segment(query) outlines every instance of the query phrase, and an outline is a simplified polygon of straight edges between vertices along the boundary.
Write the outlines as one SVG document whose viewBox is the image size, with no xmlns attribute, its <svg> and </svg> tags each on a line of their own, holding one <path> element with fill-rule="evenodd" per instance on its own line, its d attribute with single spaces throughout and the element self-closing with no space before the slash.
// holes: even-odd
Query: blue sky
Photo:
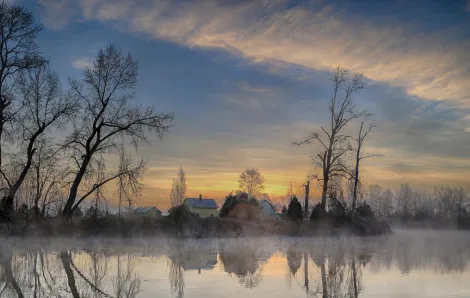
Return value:
<svg viewBox="0 0 470 298">
<path fill-rule="evenodd" d="M 215 1 L 41 0 L 37 1 L 11 0 L 28 8 L 46 28 L 39 36 L 40 47 L 66 84 L 68 76 L 79 76 L 85 67 L 90 64 L 99 49 L 112 41 L 136 58 L 140 66 L 136 102 L 144 105 L 153 104 L 161 111 L 174 111 L 176 118 L 174 127 L 162 142 L 154 140 L 151 147 L 142 146 L 137 153 L 148 159 L 149 169 L 145 178 L 144 200 L 164 203 L 177 168 L 181 165 L 186 169 L 189 193 L 220 197 L 237 188 L 237 175 L 247 167 L 257 167 L 266 177 L 266 191 L 273 197 L 283 196 L 290 181 L 299 185 L 311 167 L 309 156 L 316 148 L 296 148 L 291 145 L 291 141 L 300 139 L 316 129 L 326 118 L 327 108 L 325 100 L 331 90 L 329 78 L 338 64 L 352 72 L 363 71 L 367 81 L 367 88 L 356 97 L 359 107 L 374 111 L 374 119 L 380 126 L 371 135 L 365 150 L 385 156 L 364 162 L 363 181 L 395 187 L 404 182 L 429 188 L 437 184 L 468 185 L 470 169 L 470 1 L 365 1 L 338 0 L 286 1 Z"/>
</svg>

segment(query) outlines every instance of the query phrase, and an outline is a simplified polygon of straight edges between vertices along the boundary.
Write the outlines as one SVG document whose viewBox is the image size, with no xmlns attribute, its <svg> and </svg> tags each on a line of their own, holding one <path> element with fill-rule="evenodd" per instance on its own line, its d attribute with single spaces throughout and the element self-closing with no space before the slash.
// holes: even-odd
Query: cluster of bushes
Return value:
<svg viewBox="0 0 470 298">
<path fill-rule="evenodd" d="M 226 198 L 220 210 L 219 215 L 222 218 L 231 218 L 245 221 L 249 221 L 258 219 L 259 215 L 258 209 L 259 205 L 258 201 L 254 198 L 248 198 L 248 193 L 239 191 L 235 193 L 231 192 Z"/>
</svg>

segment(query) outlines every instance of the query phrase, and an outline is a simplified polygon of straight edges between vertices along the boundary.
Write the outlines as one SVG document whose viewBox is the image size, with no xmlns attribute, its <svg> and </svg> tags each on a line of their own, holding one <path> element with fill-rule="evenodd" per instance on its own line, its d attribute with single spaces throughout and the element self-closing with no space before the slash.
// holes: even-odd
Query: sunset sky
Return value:
<svg viewBox="0 0 470 298">
<path fill-rule="evenodd" d="M 158 111 L 175 113 L 174 126 L 161 142 L 154 137 L 151 146 L 141 145 L 138 154 L 149 160 L 141 206 L 152 204 L 165 208 L 168 204 L 168 193 L 179 166 L 183 166 L 187 175 L 188 195 L 221 198 L 238 187 L 238 175 L 246 168 L 257 167 L 266 178 L 266 192 L 273 198 L 284 196 L 290 180 L 296 188 L 311 168 L 310 156 L 316 147 L 293 147 L 292 141 L 303 139 L 327 120 L 327 97 L 332 89 L 330 78 L 335 67 L 339 65 L 353 72 L 364 71 L 368 87 L 356 96 L 359 108 L 366 108 L 374 113 L 374 120 L 381 126 L 372 132 L 366 143 L 366 152 L 383 154 L 383 157 L 364 160 L 363 179 L 366 184 L 379 182 L 382 186 L 395 187 L 404 182 L 423 187 L 445 184 L 467 186 L 470 180 L 470 3 L 464 0 L 443 1 L 369 1 L 365 0 L 309 1 L 260 0 L 252 1 L 48 0 L 29 1 L 15 0 L 10 2 L 25 5 L 46 28 L 38 37 L 41 49 L 66 84 L 67 77 L 78 76 L 89 65 L 99 49 L 112 41 L 125 51 L 130 51 L 139 62 L 140 70 L 135 98 L 139 104 L 156 106 Z M 348 130 L 355 132 L 358 127 L 351 125 Z"/>
</svg>

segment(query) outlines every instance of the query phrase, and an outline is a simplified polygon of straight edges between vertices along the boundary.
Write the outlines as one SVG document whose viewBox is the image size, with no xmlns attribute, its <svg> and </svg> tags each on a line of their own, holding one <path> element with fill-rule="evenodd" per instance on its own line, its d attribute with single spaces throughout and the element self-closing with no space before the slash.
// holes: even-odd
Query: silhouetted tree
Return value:
<svg viewBox="0 0 470 298">
<path fill-rule="evenodd" d="M 0 7 L 0 36 L 1 40 L 0 47 L 0 171 L 4 180 L 6 177 L 3 168 L 2 160 L 3 154 L 3 145 L 4 137 L 9 134 L 5 125 L 15 119 L 19 110 L 22 108 L 22 101 L 15 93 L 18 83 L 18 79 L 24 72 L 41 66 L 45 63 L 45 59 L 40 54 L 35 40 L 37 34 L 43 29 L 40 25 L 36 24 L 32 13 L 26 11 L 23 7 L 9 4 L 2 0 Z"/>
<path fill-rule="evenodd" d="M 64 96 L 61 91 L 58 76 L 45 65 L 28 71 L 24 71 L 18 78 L 19 83 L 18 92 L 23 101 L 23 107 L 17 114 L 18 119 L 14 125 L 22 137 L 17 139 L 14 143 L 19 150 L 17 153 L 21 165 L 17 174 L 9 176 L 5 174 L 4 178 L 9 187 L 9 191 L 7 195 L 7 205 L 12 206 L 14 201 L 15 196 L 22 184 L 25 180 L 32 165 L 39 139 L 52 127 L 61 128 L 68 116 L 72 115 L 76 109 L 76 103 Z"/>
<path fill-rule="evenodd" d="M 356 143 L 356 149 L 355 163 L 354 180 L 354 184 L 352 200 L 351 208 L 353 216 L 354 217 L 356 210 L 356 206 L 358 193 L 359 179 L 359 169 L 361 160 L 370 157 L 377 155 L 362 155 L 361 152 L 365 140 L 371 129 L 377 127 L 373 122 L 369 124 L 367 128 L 364 126 L 366 121 L 370 114 L 366 115 L 365 120 L 361 121 L 358 138 L 355 139 Z"/>
<path fill-rule="evenodd" d="M 153 132 L 161 138 L 169 129 L 169 123 L 174 119 L 173 114 L 156 114 L 154 107 L 142 108 L 138 106 L 133 106 L 128 102 L 133 99 L 138 69 L 137 63 L 130 54 L 124 55 L 114 44 L 110 44 L 105 49 L 101 49 L 91 68 L 86 68 L 81 80 L 70 80 L 72 94 L 80 100 L 81 108 L 79 115 L 74 122 L 72 133 L 68 136 L 66 143 L 76 167 L 68 198 L 63 211 L 63 216 L 69 217 L 72 213 L 88 196 L 107 183 L 122 176 L 130 176 L 139 175 L 144 168 L 143 159 L 140 163 L 119 169 L 106 175 L 89 190 L 84 190 L 78 199 L 79 190 L 84 178 L 93 174 L 94 166 L 102 155 L 115 152 L 118 147 L 118 140 L 128 138 L 137 149 L 139 143 L 148 141 L 148 133 Z"/>
<path fill-rule="evenodd" d="M 287 217 L 291 220 L 295 222 L 301 221 L 303 216 L 302 207 L 296 196 L 294 196 L 289 204 L 287 211 Z"/>
<path fill-rule="evenodd" d="M 314 165 L 321 171 L 313 177 L 322 185 L 322 194 L 320 206 L 325 211 L 326 207 L 327 196 L 329 192 L 330 181 L 338 177 L 343 177 L 350 180 L 352 177 L 350 169 L 345 165 L 344 158 L 346 153 L 352 150 L 350 142 L 350 136 L 343 134 L 343 130 L 350 121 L 360 118 L 368 113 L 365 111 L 356 111 L 356 106 L 353 97 L 355 93 L 364 88 L 363 74 L 355 74 L 348 84 L 348 71 L 338 67 L 332 79 L 334 86 L 332 95 L 329 100 L 330 122 L 327 127 L 321 126 L 321 131 L 312 133 L 307 139 L 299 142 L 293 142 L 297 145 L 309 144 L 313 142 L 317 143 L 322 147 L 322 151 L 313 156 Z M 343 95 L 340 94 L 344 91 Z"/>
</svg>

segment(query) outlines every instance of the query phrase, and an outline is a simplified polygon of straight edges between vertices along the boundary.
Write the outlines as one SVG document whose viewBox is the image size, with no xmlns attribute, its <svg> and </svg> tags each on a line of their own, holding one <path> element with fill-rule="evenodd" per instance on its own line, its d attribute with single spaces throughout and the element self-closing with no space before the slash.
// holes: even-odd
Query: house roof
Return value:
<svg viewBox="0 0 470 298">
<path fill-rule="evenodd" d="M 207 199 L 191 198 L 187 198 L 186 201 L 191 207 L 196 208 L 219 209 L 218 208 L 218 206 L 214 199 Z"/>
<path fill-rule="evenodd" d="M 260 204 L 264 203 L 269 205 L 270 206 L 275 210 L 276 209 L 273 203 L 272 204 L 269 200 L 265 199 L 263 199 L 259 201 L 259 205 Z"/>
<path fill-rule="evenodd" d="M 141 214 L 146 213 L 154 209 L 157 211 L 160 211 L 157 208 L 153 207 L 138 207 L 134 209 L 133 213 L 137 214 Z"/>
</svg>

